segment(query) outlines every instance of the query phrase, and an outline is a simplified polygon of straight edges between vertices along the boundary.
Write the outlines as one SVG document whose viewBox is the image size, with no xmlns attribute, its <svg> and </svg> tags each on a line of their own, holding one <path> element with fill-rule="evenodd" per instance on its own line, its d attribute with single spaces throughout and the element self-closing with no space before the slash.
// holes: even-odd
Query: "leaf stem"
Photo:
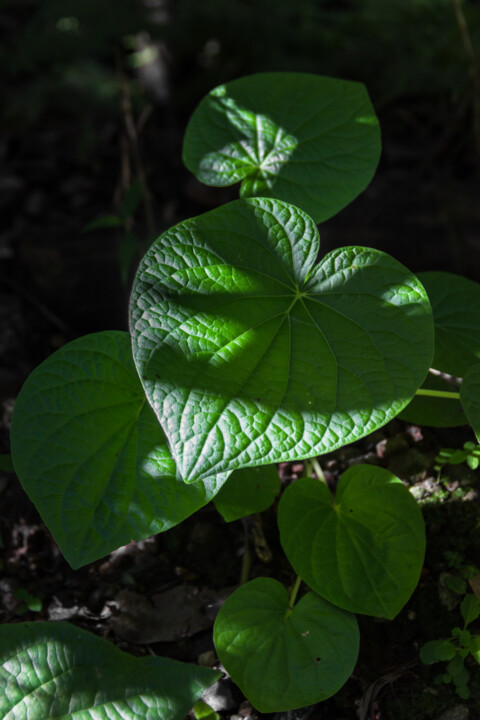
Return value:
<svg viewBox="0 0 480 720">
<path fill-rule="evenodd" d="M 424 389 L 420 388 L 414 393 L 419 396 L 427 396 L 443 398 L 450 399 L 460 399 L 460 393 L 458 392 L 445 391 Z"/>
<path fill-rule="evenodd" d="M 318 479 L 326 484 L 327 484 L 326 479 L 319 461 L 315 458 L 311 460 L 311 461 L 313 468 Z"/>
<path fill-rule="evenodd" d="M 291 592 L 289 604 L 289 609 L 293 609 L 299 589 L 302 582 L 302 578 L 299 576 L 297 576 L 293 587 Z"/>
</svg>

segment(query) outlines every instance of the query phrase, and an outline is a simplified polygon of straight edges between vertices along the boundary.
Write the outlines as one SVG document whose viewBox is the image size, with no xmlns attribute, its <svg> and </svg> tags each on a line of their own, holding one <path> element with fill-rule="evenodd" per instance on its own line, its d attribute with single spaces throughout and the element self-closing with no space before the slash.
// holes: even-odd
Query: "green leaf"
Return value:
<svg viewBox="0 0 480 720">
<path fill-rule="evenodd" d="M 14 468 L 13 467 L 12 457 L 11 454 L 0 454 L 0 471 L 7 472 L 13 472 Z"/>
<path fill-rule="evenodd" d="M 457 689 L 461 687 L 466 687 L 468 683 L 469 679 L 469 674 L 465 667 L 463 658 L 458 652 L 450 661 L 447 666 L 447 670 L 451 677 Z"/>
<path fill-rule="evenodd" d="M 215 88 L 202 100 L 190 120 L 184 139 L 183 158 L 186 165 L 206 185 L 227 186 L 242 181 L 240 192 L 242 197 L 264 196 L 277 198 L 298 205 L 319 222 L 331 217 L 356 198 L 372 179 L 380 157 L 381 147 L 379 124 L 366 90 L 363 84 L 309 74 L 291 73 L 264 73 L 238 79 Z"/>
<path fill-rule="evenodd" d="M 472 428 L 479 443 L 480 441 L 480 364 L 476 364 L 471 367 L 464 377 L 460 390 L 460 399 L 467 418 Z"/>
<path fill-rule="evenodd" d="M 220 720 L 220 715 L 207 704 L 200 700 L 193 706 L 193 712 L 196 720 Z"/>
<path fill-rule="evenodd" d="M 349 611 L 389 618 L 395 617 L 411 595 L 419 579 L 425 553 L 425 529 L 422 514 L 414 498 L 400 480 L 383 468 L 367 465 L 357 465 L 347 470 L 340 479 L 335 499 L 325 484 L 311 478 L 303 478 L 287 488 L 280 501 L 278 511 L 281 544 L 294 569 L 314 591 L 331 602 Z"/>
<path fill-rule="evenodd" d="M 262 512 L 271 506 L 280 489 L 281 484 L 276 466 L 264 466 L 259 468 L 248 468 L 234 472 L 220 490 L 213 501 L 218 511 L 228 523 L 250 514 Z"/>
<path fill-rule="evenodd" d="M 457 646 L 449 640 L 442 639 L 427 642 L 422 647 L 420 651 L 420 658 L 423 663 L 428 664 L 432 664 L 441 661 L 448 661 L 453 659 L 457 653 Z"/>
<path fill-rule="evenodd" d="M 399 419 L 422 426 L 439 427 L 454 427 L 466 425 L 468 422 L 459 399 L 415 395 L 412 400 L 400 414 Z M 441 377 L 429 373 L 420 389 L 437 390 L 451 392 L 458 392 L 457 388 Z"/>
<path fill-rule="evenodd" d="M 170 229 L 155 242 L 141 262 L 132 290 L 130 323 L 135 362 L 149 400 L 163 426 L 182 477 L 188 482 L 226 470 L 316 456 L 364 436 L 386 423 L 405 407 L 426 375 L 433 353 L 433 332 L 429 302 L 418 279 L 388 255 L 368 248 L 346 248 L 331 252 L 315 267 L 319 246 L 318 230 L 311 219 L 297 208 L 279 201 L 262 198 L 233 202 Z"/>
<path fill-rule="evenodd" d="M 146 720 L 182 720 L 204 690 L 220 676 L 218 672 L 161 657 L 133 657 L 121 651 L 108 642 L 85 631 L 63 623 L 24 623 L 0 626 L 0 716 L 6 720 L 45 720 L 50 717 L 59 720 Z"/>
<path fill-rule="evenodd" d="M 347 680 L 356 662 L 359 645 L 359 632 L 355 617 L 331 605 L 312 592 L 308 593 L 291 610 L 286 589 L 274 579 L 259 578 L 240 587 L 226 600 L 217 617 L 214 628 L 215 647 L 224 666 L 252 704 L 262 713 L 290 710 L 319 702 L 333 695 Z"/>
<path fill-rule="evenodd" d="M 29 376 L 18 397 L 12 419 L 11 444 L 15 469 L 23 486 L 37 508 L 69 563 L 75 568 L 95 560 L 132 540 L 139 540 L 172 527 L 209 502 L 226 478 L 219 477 L 187 486 L 179 479 L 163 433 L 145 397 L 132 360 L 128 333 L 112 331 L 87 335 L 68 344 L 52 355 Z"/>
<path fill-rule="evenodd" d="M 435 353 L 432 367 L 455 376 L 463 377 L 469 368 L 480 360 L 480 284 L 457 275 L 444 272 L 425 272 L 418 275 L 426 290 L 431 303 L 435 325 Z"/>
<path fill-rule="evenodd" d="M 476 595 L 472 594 L 467 594 L 463 599 L 460 606 L 461 613 L 466 627 L 480 616 L 480 600 Z"/>
<path fill-rule="evenodd" d="M 107 228 L 118 227 L 123 226 L 123 220 L 116 215 L 109 214 L 111 215 L 104 215 L 92 221 L 83 227 L 82 232 L 88 232 L 94 229 Z"/>
<path fill-rule="evenodd" d="M 471 638 L 470 645 L 470 652 L 472 656 L 476 661 L 478 663 L 480 663 L 480 636 L 476 636 Z"/>
</svg>

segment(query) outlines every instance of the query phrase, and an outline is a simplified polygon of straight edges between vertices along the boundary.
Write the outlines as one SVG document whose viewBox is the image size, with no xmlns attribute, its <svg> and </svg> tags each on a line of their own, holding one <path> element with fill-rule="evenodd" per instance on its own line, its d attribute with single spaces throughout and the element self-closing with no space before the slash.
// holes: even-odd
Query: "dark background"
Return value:
<svg viewBox="0 0 480 720">
<path fill-rule="evenodd" d="M 172 224 L 237 196 L 237 189 L 211 189 L 199 184 L 180 161 L 184 128 L 198 100 L 215 85 L 249 73 L 273 70 L 305 71 L 365 82 L 380 118 L 384 149 L 377 176 L 368 189 L 344 211 L 320 227 L 323 250 L 354 243 L 388 250 L 413 270 L 444 269 L 480 280 L 480 225 L 477 175 L 480 146 L 480 93 L 475 51 L 480 34 L 480 3 L 469 0 L 233 0 L 4 0 L 0 4 L 0 297 L 1 351 L 0 391 L 3 397 L 15 396 L 29 371 L 56 347 L 81 334 L 101 329 L 126 327 L 129 282 L 140 254 L 155 236 Z M 99 217 L 118 213 L 131 184 L 140 185 L 143 191 L 127 222 L 128 241 L 124 227 L 105 227 L 84 232 L 85 225 Z"/>
</svg>

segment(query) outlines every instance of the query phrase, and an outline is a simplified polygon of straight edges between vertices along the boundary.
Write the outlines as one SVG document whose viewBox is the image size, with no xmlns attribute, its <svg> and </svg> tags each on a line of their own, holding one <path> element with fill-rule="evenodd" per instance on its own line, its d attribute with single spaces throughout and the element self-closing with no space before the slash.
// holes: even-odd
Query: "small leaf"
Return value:
<svg viewBox="0 0 480 720">
<path fill-rule="evenodd" d="M 431 303 L 435 326 L 435 353 L 432 367 L 455 376 L 463 377 L 471 366 L 480 361 L 480 284 L 456 274 L 435 271 L 419 273 L 418 276 L 425 288 Z"/>
<path fill-rule="evenodd" d="M 308 592 L 291 610 L 286 589 L 274 579 L 258 578 L 240 587 L 226 600 L 217 617 L 214 629 L 215 646 L 220 659 L 229 673 L 252 704 L 262 713 L 292 710 L 319 702 L 331 696 L 345 683 L 352 671 L 358 655 L 359 635 L 357 623 L 354 616 L 326 602 L 313 592 Z"/>
<path fill-rule="evenodd" d="M 220 715 L 207 704 L 200 699 L 193 707 L 193 713 L 196 719 L 197 720 L 220 720 Z"/>
<path fill-rule="evenodd" d="M 480 663 L 480 636 L 476 636 L 471 638 L 470 645 L 469 649 L 472 656 L 476 661 L 478 663 Z"/>
<path fill-rule="evenodd" d="M 449 640 L 440 639 L 427 642 L 422 647 L 420 651 L 420 658 L 423 663 L 427 664 L 431 664 L 442 661 L 448 661 L 454 658 L 457 652 L 457 646 Z"/>
<path fill-rule="evenodd" d="M 65 345 L 34 370 L 25 383 L 17 399 L 12 419 L 11 442 L 13 461 L 20 481 L 37 508 L 69 563 L 75 568 L 104 556 L 121 545 L 164 531 L 180 522 L 211 500 L 227 476 L 219 476 L 187 487 L 176 475 L 176 469 L 163 433 L 146 399 L 132 360 L 129 336 L 123 332 L 109 331 L 85 336 Z"/>
<path fill-rule="evenodd" d="M 254 513 L 262 512 L 271 506 L 280 489 L 281 484 L 276 466 L 271 465 L 258 468 L 250 468 L 234 471 L 215 497 L 213 501 L 218 511 L 226 521 L 230 522 Z"/>
<path fill-rule="evenodd" d="M 315 456 L 354 441 L 386 423 L 403 409 L 423 380 L 431 363 L 433 345 L 431 310 L 422 287 L 410 272 L 386 254 L 365 248 L 346 248 L 331 252 L 316 266 L 319 244 L 318 232 L 312 220 L 297 208 L 277 200 L 261 199 L 235 201 L 170 229 L 154 243 L 140 264 L 131 296 L 131 329 L 135 361 L 149 400 L 167 436 L 179 472 L 187 483 L 229 470 Z"/>
<path fill-rule="evenodd" d="M 349 611 L 389 618 L 393 618 L 408 600 L 416 586 L 423 563 L 425 548 L 425 529 L 422 514 L 414 498 L 400 480 L 383 468 L 366 465 L 350 467 L 340 479 L 335 500 L 325 484 L 311 478 L 303 478 L 287 488 L 279 502 L 278 517 L 282 547 L 295 570 L 313 590 L 331 602 Z"/>
<path fill-rule="evenodd" d="M 462 601 L 460 607 L 461 613 L 465 623 L 465 627 L 466 627 L 480 616 L 480 602 L 479 598 L 475 595 L 471 594 L 467 594 Z"/>
<path fill-rule="evenodd" d="M 235 80 L 212 90 L 201 102 L 190 119 L 184 139 L 183 158 L 186 165 L 206 185 L 227 186 L 242 181 L 240 193 L 242 197 L 273 197 L 293 203 L 308 212 L 317 223 L 329 218 L 354 199 L 368 184 L 372 178 L 379 160 L 381 147 L 378 121 L 365 88 L 362 84 L 309 74 L 291 73 L 263 73 Z"/>
<path fill-rule="evenodd" d="M 472 366 L 465 375 L 460 390 L 460 399 L 467 418 L 472 427 L 478 441 L 480 442 L 480 364 Z"/>
<path fill-rule="evenodd" d="M 59 720 L 84 720 L 117 718 L 131 720 L 182 720 L 204 690 L 218 678 L 220 673 L 204 668 L 161 657 L 150 656 L 138 658 L 126 654 L 108 642 L 90 633 L 64 623 L 26 623 L 0 626 L 0 717 L 15 720 L 45 720 L 50 717 Z"/>
<path fill-rule="evenodd" d="M 92 221 L 83 227 L 82 232 L 88 232 L 94 229 L 107 228 L 118 227 L 123 226 L 123 220 L 116 215 L 110 214 L 112 215 L 104 215 Z"/>
<path fill-rule="evenodd" d="M 463 685 L 457 685 L 456 687 L 456 691 L 460 698 L 465 699 L 465 700 L 470 698 L 470 691 L 468 687 Z"/>
<path fill-rule="evenodd" d="M 465 667 L 464 660 L 458 652 L 454 658 L 450 660 L 447 666 L 447 670 L 451 677 L 456 687 L 464 687 L 468 684 L 469 678 L 469 674 Z"/>
</svg>

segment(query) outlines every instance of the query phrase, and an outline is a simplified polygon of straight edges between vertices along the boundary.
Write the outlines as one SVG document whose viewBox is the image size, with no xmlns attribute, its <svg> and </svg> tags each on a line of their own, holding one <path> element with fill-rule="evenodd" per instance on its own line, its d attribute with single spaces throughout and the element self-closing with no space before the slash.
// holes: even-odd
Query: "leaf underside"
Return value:
<svg viewBox="0 0 480 720">
<path fill-rule="evenodd" d="M 393 619 L 408 600 L 417 585 L 423 563 L 425 550 L 425 528 L 421 512 L 414 498 L 400 480 L 383 468 L 360 464 L 349 469 L 340 477 L 335 500 L 325 484 L 311 478 L 303 478 L 287 488 L 280 500 L 278 518 L 282 547 L 295 570 L 314 591 L 331 602 L 348 611 Z"/>
<path fill-rule="evenodd" d="M 240 197 L 273 197 L 296 204 L 310 214 L 317 223 L 326 220 L 352 201 L 368 184 L 372 178 L 379 160 L 381 148 L 379 125 L 365 87 L 360 83 L 301 73 L 264 73 L 238 79 L 214 89 L 202 100 L 192 116 L 185 135 L 183 157 L 185 164 L 206 185 L 227 186 L 241 181 Z"/>
<path fill-rule="evenodd" d="M 311 218 L 294 206 L 275 200 L 259 198 L 237 201 L 180 224 L 165 233 L 152 246 L 139 267 L 131 298 L 131 329 L 135 362 L 148 398 L 166 434 L 180 474 L 188 482 L 226 470 L 309 457 L 329 451 L 370 433 L 400 412 L 422 382 L 432 361 L 433 343 L 431 312 L 423 287 L 407 269 L 386 254 L 366 248 L 346 248 L 330 253 L 315 267 L 319 246 L 318 232 Z"/>
<path fill-rule="evenodd" d="M 220 673 L 204 668 L 160 657 L 133 657 L 121 651 L 108 642 L 85 631 L 64 623 L 27 623 L 0 626 L 0 717 L 11 720 L 105 720 L 182 720 L 204 690 L 218 678 Z"/>
<path fill-rule="evenodd" d="M 292 710 L 322 701 L 337 692 L 351 674 L 357 658 L 359 645 L 359 632 L 355 616 L 335 607 L 312 592 L 307 593 L 290 611 L 287 591 L 274 579 L 258 578 L 240 587 L 226 600 L 217 617 L 214 630 L 215 647 L 223 664 L 249 700 L 260 711 L 266 713 Z"/>
<path fill-rule="evenodd" d="M 75 568 L 97 559 L 132 540 L 140 540 L 176 525 L 209 501 L 220 487 L 226 476 L 187 486 L 179 479 L 164 434 L 146 399 L 133 362 L 128 332 L 108 331 L 84 336 L 66 345 L 51 356 L 30 375 L 17 399 L 12 421 L 11 442 L 14 466 L 22 485 L 36 506 L 69 563 Z"/>
</svg>

